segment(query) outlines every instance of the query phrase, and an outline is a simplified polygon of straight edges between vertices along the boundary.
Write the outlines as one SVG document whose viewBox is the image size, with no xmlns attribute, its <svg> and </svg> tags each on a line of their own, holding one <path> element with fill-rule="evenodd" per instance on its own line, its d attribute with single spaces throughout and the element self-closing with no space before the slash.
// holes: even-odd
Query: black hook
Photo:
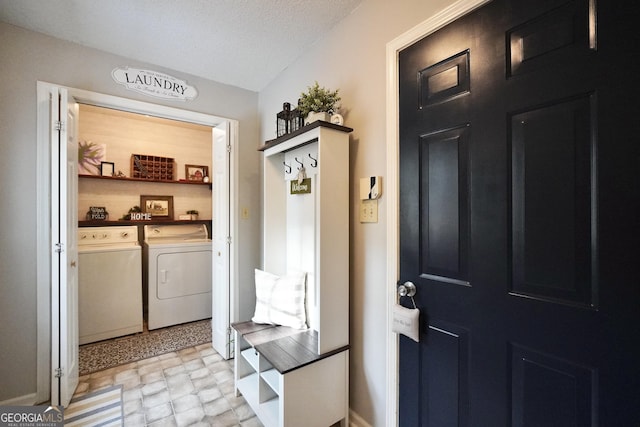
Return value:
<svg viewBox="0 0 640 427">
<path fill-rule="evenodd" d="M 298 170 L 301 170 L 299 169 L 304 168 L 304 166 L 303 162 L 300 161 L 296 158 L 298 157 L 293 158 L 296 159 L 294 160 L 302 166 L 298 167 Z"/>
<path fill-rule="evenodd" d="M 312 165 L 311 163 L 311 167 L 315 168 L 316 166 L 317 168 L 317 159 L 313 158 L 311 155 L 311 153 L 308 153 L 309 158 L 313 160 Z"/>
<path fill-rule="evenodd" d="M 287 163 L 283 161 L 283 165 L 285 166 L 285 172 L 288 174 L 290 174 L 292 169 L 290 165 L 286 164 Z"/>
</svg>

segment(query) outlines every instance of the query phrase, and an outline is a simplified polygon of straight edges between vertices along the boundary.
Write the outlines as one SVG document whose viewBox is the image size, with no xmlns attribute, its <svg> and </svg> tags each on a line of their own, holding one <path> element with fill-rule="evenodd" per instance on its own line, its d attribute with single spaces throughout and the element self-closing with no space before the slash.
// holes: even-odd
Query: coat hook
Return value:
<svg viewBox="0 0 640 427">
<path fill-rule="evenodd" d="M 287 164 L 285 163 L 287 162 L 283 162 L 283 164 L 285 167 L 285 172 L 286 174 L 290 174 L 292 170 L 291 166 Z"/>
<path fill-rule="evenodd" d="M 314 161 L 311 163 L 311 167 L 317 167 L 317 159 L 316 159 L 311 156 L 311 153 L 308 153 L 308 157 Z"/>
<path fill-rule="evenodd" d="M 304 168 L 304 163 L 298 160 L 296 156 L 295 158 L 294 158 L 296 162 L 300 164 L 300 167 L 298 167 L 298 170 L 301 170 L 299 169 Z"/>
</svg>

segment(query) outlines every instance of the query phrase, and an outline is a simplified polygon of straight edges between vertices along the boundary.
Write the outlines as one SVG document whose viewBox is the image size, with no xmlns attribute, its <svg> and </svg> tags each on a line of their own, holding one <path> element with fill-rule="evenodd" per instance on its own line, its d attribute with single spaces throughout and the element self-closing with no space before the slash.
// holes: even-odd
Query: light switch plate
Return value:
<svg viewBox="0 0 640 427">
<path fill-rule="evenodd" d="M 378 203 L 377 199 L 368 199 L 366 200 L 361 200 L 360 209 L 360 223 L 378 223 Z"/>
</svg>

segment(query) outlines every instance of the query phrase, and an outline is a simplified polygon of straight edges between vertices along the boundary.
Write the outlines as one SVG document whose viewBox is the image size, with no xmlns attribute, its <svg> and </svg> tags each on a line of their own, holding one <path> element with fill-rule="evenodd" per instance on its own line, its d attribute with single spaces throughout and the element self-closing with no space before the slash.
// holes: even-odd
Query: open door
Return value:
<svg viewBox="0 0 640 427">
<path fill-rule="evenodd" d="M 230 164 L 229 123 L 226 122 L 212 129 L 213 145 L 213 170 L 212 177 L 213 209 L 212 227 L 213 261 L 212 324 L 212 346 L 225 359 L 232 358 L 230 340 L 230 255 L 231 235 L 230 220 L 231 216 L 230 183 Z"/>
<path fill-rule="evenodd" d="M 58 306 L 60 310 L 52 310 L 52 347 L 51 402 L 55 405 L 67 406 L 78 384 L 78 309 L 77 234 L 76 230 L 77 222 L 77 103 L 68 100 L 67 89 L 52 87 L 50 94 L 50 129 L 52 200 L 51 247 L 51 293 L 54 307 Z"/>
</svg>

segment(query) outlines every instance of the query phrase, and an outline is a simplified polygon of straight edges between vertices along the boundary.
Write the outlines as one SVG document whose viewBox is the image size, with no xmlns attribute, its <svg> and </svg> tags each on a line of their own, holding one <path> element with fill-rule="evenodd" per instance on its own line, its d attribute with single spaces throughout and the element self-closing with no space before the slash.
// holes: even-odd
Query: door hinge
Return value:
<svg viewBox="0 0 640 427">
<path fill-rule="evenodd" d="M 65 122 L 59 120 L 55 122 L 55 130 L 58 131 L 63 131 L 65 128 Z"/>
<path fill-rule="evenodd" d="M 55 371 L 55 375 L 54 373 L 55 378 L 61 378 L 63 375 L 63 369 L 61 368 L 56 368 Z"/>
<path fill-rule="evenodd" d="M 226 147 L 226 151 L 229 153 L 231 153 L 232 149 L 231 145 L 227 145 Z"/>
<path fill-rule="evenodd" d="M 227 327 L 226 331 L 228 336 L 231 336 L 232 332 L 232 331 L 231 327 Z"/>
<path fill-rule="evenodd" d="M 226 241 L 226 243 L 230 245 L 231 243 L 232 245 L 232 238 L 231 236 L 227 236 Z"/>
<path fill-rule="evenodd" d="M 64 251 L 64 247 L 63 243 L 57 242 L 59 243 L 55 243 L 55 252 L 60 253 L 62 253 Z"/>
</svg>

